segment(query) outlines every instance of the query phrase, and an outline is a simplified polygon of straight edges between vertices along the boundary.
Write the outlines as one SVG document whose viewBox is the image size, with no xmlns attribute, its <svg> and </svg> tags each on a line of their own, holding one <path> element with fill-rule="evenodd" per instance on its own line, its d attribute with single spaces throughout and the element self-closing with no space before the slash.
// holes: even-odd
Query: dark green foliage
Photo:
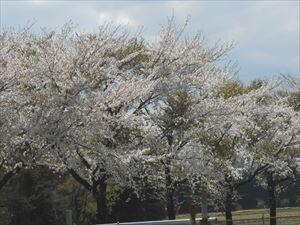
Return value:
<svg viewBox="0 0 300 225">
<path fill-rule="evenodd" d="M 133 190 L 128 188 L 123 191 L 119 196 L 119 199 L 115 203 L 112 209 L 112 222 L 118 222 L 116 221 L 122 222 L 139 221 L 156 220 L 160 220 L 165 218 L 165 212 L 163 204 L 161 200 L 150 197 L 148 192 L 148 198 L 142 200 L 137 197 Z"/>
<path fill-rule="evenodd" d="M 45 168 L 41 167 L 34 170 L 27 170 L 22 172 L 18 175 L 11 182 L 1 193 L 1 206 L 7 214 L 2 216 L 6 217 L 5 221 L 7 225 L 54 225 L 62 222 L 63 217 L 63 213 L 55 201 L 53 193 L 51 192 L 52 186 L 61 179 L 57 179 L 57 175 Z"/>
<path fill-rule="evenodd" d="M 56 173 L 44 167 L 39 167 L 29 170 L 23 170 L 10 181 L 0 193 L 0 225 L 56 225 L 65 223 L 65 211 L 70 208 L 73 213 L 73 219 L 76 224 L 85 225 L 96 224 L 96 214 L 97 210 L 95 201 L 89 192 L 83 188 L 71 177 L 67 174 L 62 174 Z M 165 218 L 164 206 L 162 201 L 151 197 L 155 195 L 154 190 L 150 191 L 150 185 L 146 196 L 143 200 L 139 199 L 131 189 L 126 189 L 123 191 L 115 184 L 108 184 L 108 196 L 111 221 L 125 221 L 148 220 L 156 220 Z"/>
<path fill-rule="evenodd" d="M 219 96 L 224 98 L 227 99 L 231 97 L 232 97 L 248 93 L 251 91 L 256 90 L 260 88 L 264 85 L 266 84 L 266 82 L 262 80 L 254 80 L 247 86 L 246 86 L 240 82 L 236 81 L 229 82 L 220 89 Z"/>
<path fill-rule="evenodd" d="M 65 224 L 65 211 L 70 208 L 73 212 L 74 221 L 78 221 L 80 225 L 90 225 L 94 220 L 96 210 L 95 209 L 95 205 L 91 200 L 91 198 L 88 193 L 73 180 L 69 175 L 56 173 L 44 167 L 37 167 L 30 170 L 23 170 L 16 176 L 11 181 L 0 194 L 1 202 L 1 209 L 0 219 L 1 225 L 50 225 Z"/>
<path fill-rule="evenodd" d="M 167 107 L 164 110 L 165 112 L 161 119 L 161 126 L 162 126 L 166 129 L 175 129 L 187 124 L 187 121 L 183 121 L 186 115 L 190 108 L 191 103 L 191 99 L 187 92 L 185 91 L 179 91 L 175 93 L 174 94 L 174 95 L 168 97 L 167 103 Z"/>
<path fill-rule="evenodd" d="M 65 211 L 70 208 L 73 212 L 73 218 L 75 223 L 81 225 L 90 225 L 95 224 L 96 208 L 95 202 L 90 193 L 83 189 L 73 178 L 66 174 L 58 174 L 44 167 L 39 167 L 29 170 L 24 170 L 10 181 L 0 193 L 0 225 L 56 225 L 65 223 Z M 161 190 L 156 189 L 152 184 L 145 185 L 138 198 L 131 188 L 122 189 L 116 184 L 110 183 L 108 187 L 108 196 L 111 222 L 158 220 L 166 219 L 165 201 L 158 197 Z M 243 209 L 256 208 L 258 205 L 258 201 L 266 199 L 266 193 L 252 182 L 240 189 L 241 198 L 238 203 Z M 176 194 L 178 200 L 177 209 L 177 213 L 188 213 L 188 209 L 191 201 L 191 192 L 190 187 L 184 183 L 180 185 Z M 290 206 L 296 206 L 299 202 L 299 185 L 300 179 L 296 176 L 296 181 L 294 185 L 290 185 L 288 189 L 280 195 L 280 199 L 286 201 L 280 201 L 278 206 L 283 206 L 287 200 Z"/>
<path fill-rule="evenodd" d="M 243 84 L 240 83 L 235 81 L 231 81 L 233 82 L 228 83 L 220 89 L 219 96 L 224 98 L 227 99 L 231 97 L 243 94 L 247 92 L 247 91 Z"/>
</svg>

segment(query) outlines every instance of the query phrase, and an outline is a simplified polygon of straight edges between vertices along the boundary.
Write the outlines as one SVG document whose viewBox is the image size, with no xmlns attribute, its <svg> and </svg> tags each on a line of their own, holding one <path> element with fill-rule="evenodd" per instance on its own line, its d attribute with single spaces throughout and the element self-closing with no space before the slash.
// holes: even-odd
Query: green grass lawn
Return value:
<svg viewBox="0 0 300 225">
<path fill-rule="evenodd" d="M 269 209 L 253 209 L 249 210 L 245 210 L 233 211 L 233 220 L 248 219 L 260 219 L 264 215 L 265 218 L 268 218 Z M 278 217 L 291 216 L 300 216 L 300 207 L 288 207 L 284 208 L 278 208 L 277 211 L 277 215 Z M 211 217 L 217 217 L 218 221 L 224 221 L 225 217 L 224 213 L 218 212 L 213 212 L 208 214 Z M 180 214 L 182 215 L 177 215 L 177 217 L 175 218 L 182 219 L 186 219 L 190 218 L 188 214 Z M 199 213 L 197 217 L 201 217 L 201 213 Z M 299 220 L 299 225 L 300 225 L 300 221 Z"/>
</svg>

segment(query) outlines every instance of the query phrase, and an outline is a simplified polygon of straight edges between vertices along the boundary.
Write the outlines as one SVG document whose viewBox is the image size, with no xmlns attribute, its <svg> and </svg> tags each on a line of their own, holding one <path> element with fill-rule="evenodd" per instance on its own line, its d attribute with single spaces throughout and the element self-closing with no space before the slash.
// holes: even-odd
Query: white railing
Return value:
<svg viewBox="0 0 300 225">
<path fill-rule="evenodd" d="M 152 221 L 134 222 L 116 223 L 102 224 L 103 225 L 191 225 L 191 221 L 188 219 L 182 219 L 178 220 L 168 220 Z M 216 218 L 209 218 L 209 222 L 210 220 L 211 224 L 215 224 L 211 222 L 216 222 Z M 199 225 L 201 220 L 201 218 L 197 218 L 196 220 L 196 224 Z M 96 225 L 100 225 L 100 224 L 96 224 Z"/>
</svg>

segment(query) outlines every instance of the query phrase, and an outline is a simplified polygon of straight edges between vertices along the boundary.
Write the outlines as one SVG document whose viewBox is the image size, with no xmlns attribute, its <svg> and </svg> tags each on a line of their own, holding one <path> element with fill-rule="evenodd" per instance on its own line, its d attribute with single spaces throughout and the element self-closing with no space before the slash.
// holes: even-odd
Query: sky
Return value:
<svg viewBox="0 0 300 225">
<path fill-rule="evenodd" d="M 117 25 L 125 25 L 132 31 L 143 25 L 143 35 L 150 40 L 157 38 L 162 26 L 167 23 L 167 19 L 174 15 L 177 23 L 183 24 L 188 16 L 190 19 L 186 34 L 189 36 L 202 31 L 209 45 L 219 40 L 223 43 L 234 41 L 235 47 L 228 56 L 231 61 L 237 63 L 239 71 L 238 76 L 241 81 L 247 83 L 254 79 L 270 79 L 281 74 L 290 75 L 300 78 L 299 50 L 300 34 L 300 0 L 288 1 L 283 0 L 271 1 L 200 1 L 169 1 L 149 0 L 139 1 L 135 0 L 127 1 L 85 1 L 33 0 L 29 1 L 11 0 L 0 0 L 1 8 L 1 29 L 8 27 L 21 27 L 31 22 L 35 21 L 33 29 L 37 30 L 43 27 L 59 28 L 70 20 L 76 24 L 80 30 L 88 32 L 95 31 L 99 25 L 109 21 Z"/>
</svg>

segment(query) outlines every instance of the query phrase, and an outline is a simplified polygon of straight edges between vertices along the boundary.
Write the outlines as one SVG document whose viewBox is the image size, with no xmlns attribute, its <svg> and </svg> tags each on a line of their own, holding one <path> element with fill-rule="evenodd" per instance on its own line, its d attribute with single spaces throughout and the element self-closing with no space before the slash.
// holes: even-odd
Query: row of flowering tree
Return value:
<svg viewBox="0 0 300 225">
<path fill-rule="evenodd" d="M 0 38 L 0 107 L 0 166 L 1 172 L 0 189 L 20 170 L 38 165 L 45 165 L 54 170 L 68 172 L 81 185 L 93 195 L 97 205 L 97 220 L 101 223 L 108 222 L 107 186 L 110 181 L 124 187 L 131 187 L 139 197 L 143 196 L 141 189 L 145 183 L 157 186 L 166 202 L 168 219 L 175 219 L 176 209 L 175 193 L 180 183 L 189 183 L 193 190 L 201 190 L 203 199 L 208 196 L 225 209 L 227 224 L 232 225 L 232 206 L 240 186 L 254 179 L 269 189 L 271 206 L 270 217 L 276 217 L 276 189 L 279 182 L 291 177 L 297 166 L 296 158 L 300 135 L 299 98 L 299 83 L 293 82 L 295 87 L 292 94 L 279 92 L 281 81 L 255 83 L 246 87 L 236 81 L 234 71 L 227 62 L 227 55 L 233 44 L 208 46 L 200 33 L 190 38 L 184 35 L 185 27 L 178 27 L 172 19 L 163 29 L 156 41 L 148 43 L 140 35 L 131 35 L 122 27 L 103 26 L 95 33 L 78 33 L 70 24 L 57 31 L 46 31 L 36 34 L 28 29 L 2 31 Z M 276 219 L 271 219 L 272 225 L 276 224 Z"/>
</svg>

